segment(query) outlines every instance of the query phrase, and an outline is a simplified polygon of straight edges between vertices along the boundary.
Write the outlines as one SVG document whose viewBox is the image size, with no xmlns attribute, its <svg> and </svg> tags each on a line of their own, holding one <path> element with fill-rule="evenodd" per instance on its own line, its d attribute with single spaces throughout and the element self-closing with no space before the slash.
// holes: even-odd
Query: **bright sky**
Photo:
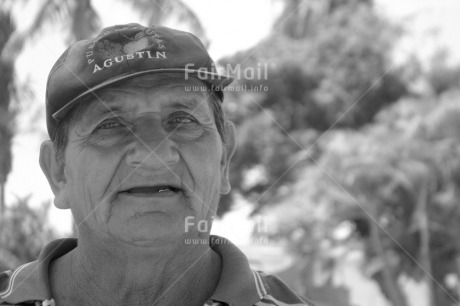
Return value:
<svg viewBox="0 0 460 306">
<path fill-rule="evenodd" d="M 42 202 L 54 198 L 38 163 L 39 144 L 47 137 L 44 116 L 39 116 L 36 124 L 31 125 L 32 116 L 39 110 L 44 111 L 45 86 L 48 72 L 65 47 L 61 29 L 56 30 L 49 28 L 46 33 L 27 45 L 25 50 L 17 59 L 17 76 L 20 82 L 27 82 L 35 92 L 36 101 L 23 103 L 24 113 L 19 117 L 18 124 L 20 134 L 15 137 L 13 145 L 13 170 L 9 177 L 6 189 L 7 202 L 12 202 L 17 197 L 32 195 L 32 202 L 38 205 Z M 406 38 L 399 43 L 395 58 L 400 60 L 414 53 L 426 61 L 437 48 L 444 47 L 450 49 L 457 62 L 460 57 L 460 37 L 457 32 L 460 27 L 460 0 L 378 0 L 378 7 L 391 19 L 402 23 L 407 27 Z M 201 20 L 211 41 L 210 54 L 215 59 L 246 49 L 254 45 L 269 33 L 272 22 L 279 10 L 279 1 L 255 0 L 234 0 L 230 1 L 218 0 L 209 1 L 199 0 L 184 0 L 197 14 Z M 92 0 L 101 17 L 103 26 L 141 21 L 127 6 L 112 0 Z M 50 218 L 51 222 L 61 231 L 69 231 L 70 216 L 68 212 L 53 208 Z M 34 12 L 33 8 L 20 12 L 21 20 L 31 20 L 26 17 Z M 219 233 L 224 234 L 224 226 L 216 226 Z M 245 239 L 236 235 L 235 239 Z M 228 233 L 227 237 L 236 233 Z"/>
</svg>

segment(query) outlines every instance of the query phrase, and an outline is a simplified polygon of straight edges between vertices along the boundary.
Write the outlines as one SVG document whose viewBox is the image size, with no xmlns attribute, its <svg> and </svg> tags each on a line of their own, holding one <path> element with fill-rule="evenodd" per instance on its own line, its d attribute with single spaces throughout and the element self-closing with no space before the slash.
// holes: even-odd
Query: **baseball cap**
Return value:
<svg viewBox="0 0 460 306">
<path fill-rule="evenodd" d="M 104 28 L 99 35 L 92 39 L 79 41 L 70 46 L 60 57 L 52 68 L 48 77 L 46 92 L 46 116 L 47 126 L 49 137 L 53 140 L 58 122 L 83 98 L 105 87 L 127 79 L 148 74 L 169 73 L 175 73 L 183 75 L 185 79 L 192 78 L 197 78 L 208 84 L 210 89 L 216 92 L 223 102 L 223 89 L 230 84 L 233 80 L 230 76 L 219 74 L 213 61 L 203 44 L 196 36 L 190 33 L 161 26 L 153 26 L 147 27 L 134 23 Z"/>
</svg>

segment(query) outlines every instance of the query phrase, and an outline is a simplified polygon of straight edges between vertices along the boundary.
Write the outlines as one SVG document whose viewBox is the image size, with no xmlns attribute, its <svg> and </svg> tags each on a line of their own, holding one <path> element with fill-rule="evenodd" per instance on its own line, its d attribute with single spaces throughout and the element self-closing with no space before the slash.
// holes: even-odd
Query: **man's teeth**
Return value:
<svg viewBox="0 0 460 306">
<path fill-rule="evenodd" d="M 160 188 L 159 193 L 169 191 L 171 190 L 168 188 L 163 188 L 165 189 L 161 189 Z"/>
</svg>

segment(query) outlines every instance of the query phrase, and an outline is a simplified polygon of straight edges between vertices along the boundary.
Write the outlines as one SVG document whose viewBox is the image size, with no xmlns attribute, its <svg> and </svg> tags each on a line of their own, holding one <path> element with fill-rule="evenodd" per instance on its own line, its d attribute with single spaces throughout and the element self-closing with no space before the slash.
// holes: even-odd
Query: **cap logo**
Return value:
<svg viewBox="0 0 460 306">
<path fill-rule="evenodd" d="M 118 28 L 112 31 L 106 31 L 101 35 L 90 41 L 86 55 L 88 65 L 93 64 L 93 74 L 105 69 L 109 69 L 112 65 L 126 61 L 133 60 L 144 60 L 167 59 L 166 49 L 164 42 L 156 32 L 152 28 L 134 27 L 129 30 L 137 29 L 141 30 L 130 35 L 122 34 L 117 32 L 128 30 L 125 28 Z"/>
</svg>

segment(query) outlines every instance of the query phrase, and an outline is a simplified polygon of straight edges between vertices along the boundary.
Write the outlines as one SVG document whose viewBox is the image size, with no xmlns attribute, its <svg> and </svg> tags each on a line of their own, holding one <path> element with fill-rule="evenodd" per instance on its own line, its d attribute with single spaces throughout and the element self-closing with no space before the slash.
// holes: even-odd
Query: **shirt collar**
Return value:
<svg viewBox="0 0 460 306">
<path fill-rule="evenodd" d="M 210 247 L 222 257 L 222 267 L 221 276 L 215 291 L 209 300 L 226 303 L 231 306 L 238 306 L 253 305 L 262 299 L 269 291 L 268 285 L 263 280 L 259 274 L 251 269 L 248 261 L 245 255 L 232 243 L 227 239 L 217 236 L 210 236 Z M 21 266 L 14 271 L 10 277 L 9 284 L 7 288 L 2 292 L 0 292 L 0 301 L 5 301 L 13 304 L 28 301 L 40 301 L 52 299 L 48 275 L 49 263 L 54 259 L 60 257 L 69 252 L 77 246 L 77 239 L 73 238 L 54 240 L 46 246 L 41 252 L 38 260 Z"/>
<path fill-rule="evenodd" d="M 251 269 L 248 261 L 245 255 L 232 243 L 227 239 L 217 236 L 210 236 L 210 245 L 213 250 L 221 256 L 222 260 L 222 268 L 221 277 L 214 293 L 210 299 L 214 301 L 223 302 L 232 306 L 238 306 L 253 305 L 262 299 L 264 295 L 268 294 L 269 290 L 268 286 L 263 280 L 259 274 Z"/>
<path fill-rule="evenodd" d="M 69 252 L 77 246 L 77 240 L 73 238 L 68 239 L 61 239 L 50 242 L 47 246 L 43 248 L 39 256 L 38 260 L 22 265 L 13 272 L 10 277 L 8 286 L 4 291 L 0 292 L 0 301 L 5 301 L 14 304 L 26 301 L 38 301 L 51 300 L 51 294 L 48 273 L 50 261 L 63 255 Z"/>
</svg>

